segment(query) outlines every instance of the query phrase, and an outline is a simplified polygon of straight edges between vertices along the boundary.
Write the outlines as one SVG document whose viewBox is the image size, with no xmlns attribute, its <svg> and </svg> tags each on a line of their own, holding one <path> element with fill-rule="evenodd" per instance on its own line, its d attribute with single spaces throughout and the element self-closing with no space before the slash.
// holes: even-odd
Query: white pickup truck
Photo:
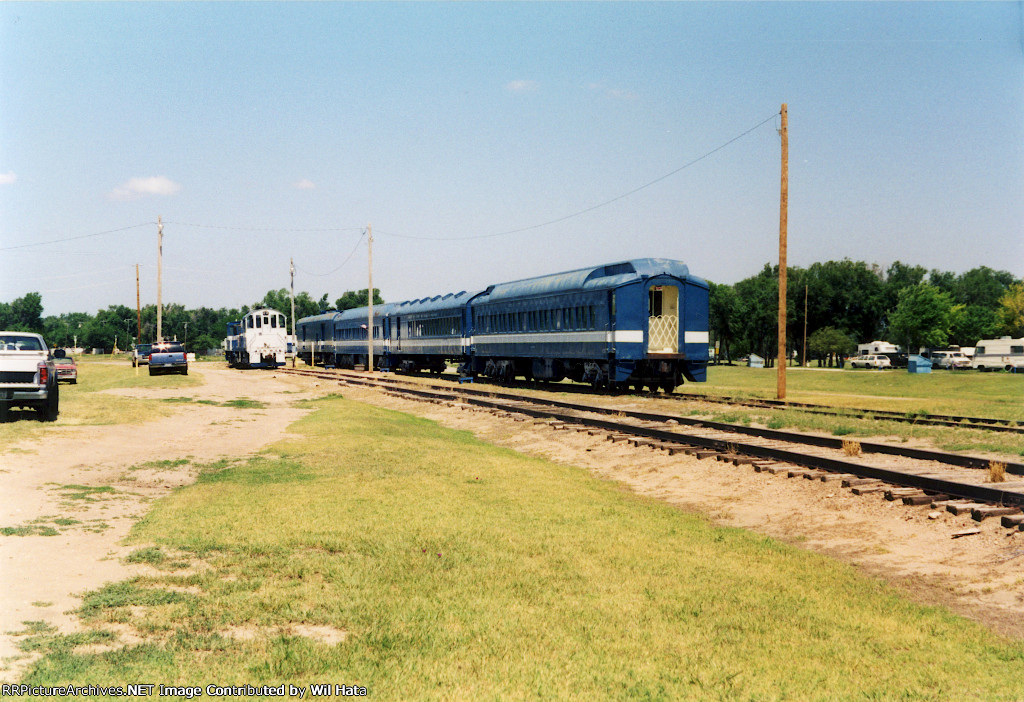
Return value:
<svg viewBox="0 0 1024 702">
<path fill-rule="evenodd" d="M 26 407 L 35 409 L 40 420 L 47 421 L 56 421 L 59 411 L 59 390 L 53 358 L 44 340 L 40 335 L 28 332 L 0 331 L 0 422 L 7 421 L 10 407 Z"/>
</svg>

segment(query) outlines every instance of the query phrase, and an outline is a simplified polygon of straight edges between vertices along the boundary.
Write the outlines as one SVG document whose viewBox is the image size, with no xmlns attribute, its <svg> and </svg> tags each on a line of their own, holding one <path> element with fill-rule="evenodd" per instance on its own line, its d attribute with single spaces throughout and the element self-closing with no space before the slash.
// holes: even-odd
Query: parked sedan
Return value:
<svg viewBox="0 0 1024 702">
<path fill-rule="evenodd" d="M 54 362 L 55 370 L 58 382 L 66 382 L 72 384 L 77 384 L 77 367 L 73 357 L 67 355 L 63 349 L 58 349 L 54 354 Z"/>
<path fill-rule="evenodd" d="M 891 361 L 887 356 L 881 355 L 863 355 L 849 358 L 850 366 L 853 368 L 861 367 L 866 368 L 872 368 L 879 369 L 891 367 Z"/>
</svg>

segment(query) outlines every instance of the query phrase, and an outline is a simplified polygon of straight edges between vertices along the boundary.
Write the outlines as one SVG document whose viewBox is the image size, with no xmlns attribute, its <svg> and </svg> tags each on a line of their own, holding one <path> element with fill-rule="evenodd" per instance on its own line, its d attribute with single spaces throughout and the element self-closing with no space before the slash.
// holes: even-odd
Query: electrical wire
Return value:
<svg viewBox="0 0 1024 702">
<path fill-rule="evenodd" d="M 145 226 L 151 226 L 157 224 L 154 222 L 145 222 L 138 224 L 129 226 L 95 233 L 80 235 L 59 239 L 50 240 L 6 247 L 0 247 L 0 251 L 6 251 L 56 243 L 60 243 L 126 231 Z"/>
<path fill-rule="evenodd" d="M 382 234 L 402 238 L 431 241 L 457 241 L 489 238 L 521 233 L 538 229 L 562 222 L 588 213 L 626 198 L 669 178 L 698 163 L 746 136 L 777 117 L 779 113 L 775 113 L 742 133 L 676 169 L 632 190 L 610 199 L 570 214 L 554 219 L 528 226 L 494 233 L 452 237 L 422 237 L 378 230 Z"/>
<path fill-rule="evenodd" d="M 569 214 L 553 219 L 527 226 L 493 233 L 451 237 L 434 237 L 418 236 L 378 230 L 380 234 L 401 238 L 429 241 L 457 241 L 490 238 L 521 233 L 546 227 L 572 219 L 604 207 L 636 194 L 689 168 L 731 145 L 767 123 L 776 119 L 779 113 L 774 113 L 769 117 L 717 147 L 673 170 L 625 193 Z M 298 232 L 329 233 L 361 231 L 365 237 L 366 231 L 361 227 L 308 228 L 304 227 L 259 227 L 211 225 L 166 220 L 165 224 L 197 228 L 262 232 Z M 88 234 L 6 247 L 0 247 L 0 251 L 9 251 L 106 235 L 157 224 L 151 221 L 125 227 Z M 337 268 L 326 274 L 305 273 L 321 277 L 330 275 L 346 264 L 354 252 Z"/>
<path fill-rule="evenodd" d="M 311 275 L 318 277 L 325 277 L 334 274 L 348 263 L 355 254 L 366 235 L 366 230 L 364 229 L 359 239 L 346 259 L 337 267 L 331 271 L 323 274 L 319 274 L 304 270 L 298 266 L 295 266 L 296 270 Z"/>
<path fill-rule="evenodd" d="M 199 228 L 241 231 L 266 232 L 302 232 L 325 233 L 363 231 L 364 227 L 311 228 L 313 227 L 261 227 L 239 226 L 211 225 L 182 222 L 172 221 L 165 221 L 164 224 Z"/>
</svg>

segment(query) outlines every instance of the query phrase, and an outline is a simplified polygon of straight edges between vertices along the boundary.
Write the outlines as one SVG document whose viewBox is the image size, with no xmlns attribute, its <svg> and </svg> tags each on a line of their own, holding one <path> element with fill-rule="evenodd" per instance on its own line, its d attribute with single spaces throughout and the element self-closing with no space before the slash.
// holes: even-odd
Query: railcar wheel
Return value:
<svg viewBox="0 0 1024 702">
<path fill-rule="evenodd" d="M 674 392 L 676 385 L 670 382 L 666 382 L 661 384 L 661 388 L 666 394 L 670 394 Z"/>
</svg>

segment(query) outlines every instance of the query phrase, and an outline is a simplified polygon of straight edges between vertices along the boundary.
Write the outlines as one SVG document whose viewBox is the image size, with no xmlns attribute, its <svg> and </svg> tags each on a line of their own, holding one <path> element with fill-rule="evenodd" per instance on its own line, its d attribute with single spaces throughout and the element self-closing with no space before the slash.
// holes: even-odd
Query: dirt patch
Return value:
<svg viewBox="0 0 1024 702">
<path fill-rule="evenodd" d="M 115 394 L 150 398 L 189 397 L 173 415 L 139 425 L 54 428 L 43 443 L 15 445 L 0 455 L 0 527 L 14 527 L 26 536 L 0 536 L 0 680 L 13 680 L 30 659 L 19 651 L 11 632 L 25 630 L 24 621 L 45 622 L 67 632 L 78 630 L 77 620 L 70 612 L 80 605 L 80 595 L 107 582 L 123 580 L 148 568 L 145 564 L 127 565 L 122 560 L 132 549 L 121 544 L 132 524 L 148 510 L 150 502 L 195 479 L 199 466 L 223 459 L 243 460 L 286 436 L 288 426 L 308 412 L 293 406 L 297 400 L 321 395 L 328 389 L 269 372 L 245 372 L 205 366 L 198 370 L 205 382 L 195 389 L 111 391 Z M 220 404 L 243 397 L 261 403 L 258 407 L 225 406 Z M 126 632 L 117 632 L 122 643 L 131 639 Z M 95 393 L 98 402 L 105 393 Z"/>
<path fill-rule="evenodd" d="M 620 482 L 636 493 L 664 501 L 685 510 L 707 515 L 715 524 L 745 528 L 851 563 L 866 573 L 894 583 L 918 602 L 944 605 L 1007 636 L 1024 638 L 1024 532 L 1002 528 L 996 518 L 977 524 L 967 515 L 955 516 L 947 512 L 886 501 L 881 494 L 856 496 L 836 484 L 758 473 L 748 466 L 737 467 L 711 459 L 700 460 L 680 454 L 673 456 L 651 448 L 637 448 L 572 430 L 555 430 L 539 420 L 520 422 L 496 417 L 489 412 L 407 400 L 351 386 L 344 389 L 347 397 L 434 419 L 445 426 L 469 430 L 483 440 L 565 464 L 583 467 L 599 478 Z M 981 533 L 957 539 L 954 533 L 977 527 Z M 633 409 L 638 400 L 624 397 L 623 407 Z M 689 410 L 684 406 L 675 407 L 681 415 Z"/>
</svg>

